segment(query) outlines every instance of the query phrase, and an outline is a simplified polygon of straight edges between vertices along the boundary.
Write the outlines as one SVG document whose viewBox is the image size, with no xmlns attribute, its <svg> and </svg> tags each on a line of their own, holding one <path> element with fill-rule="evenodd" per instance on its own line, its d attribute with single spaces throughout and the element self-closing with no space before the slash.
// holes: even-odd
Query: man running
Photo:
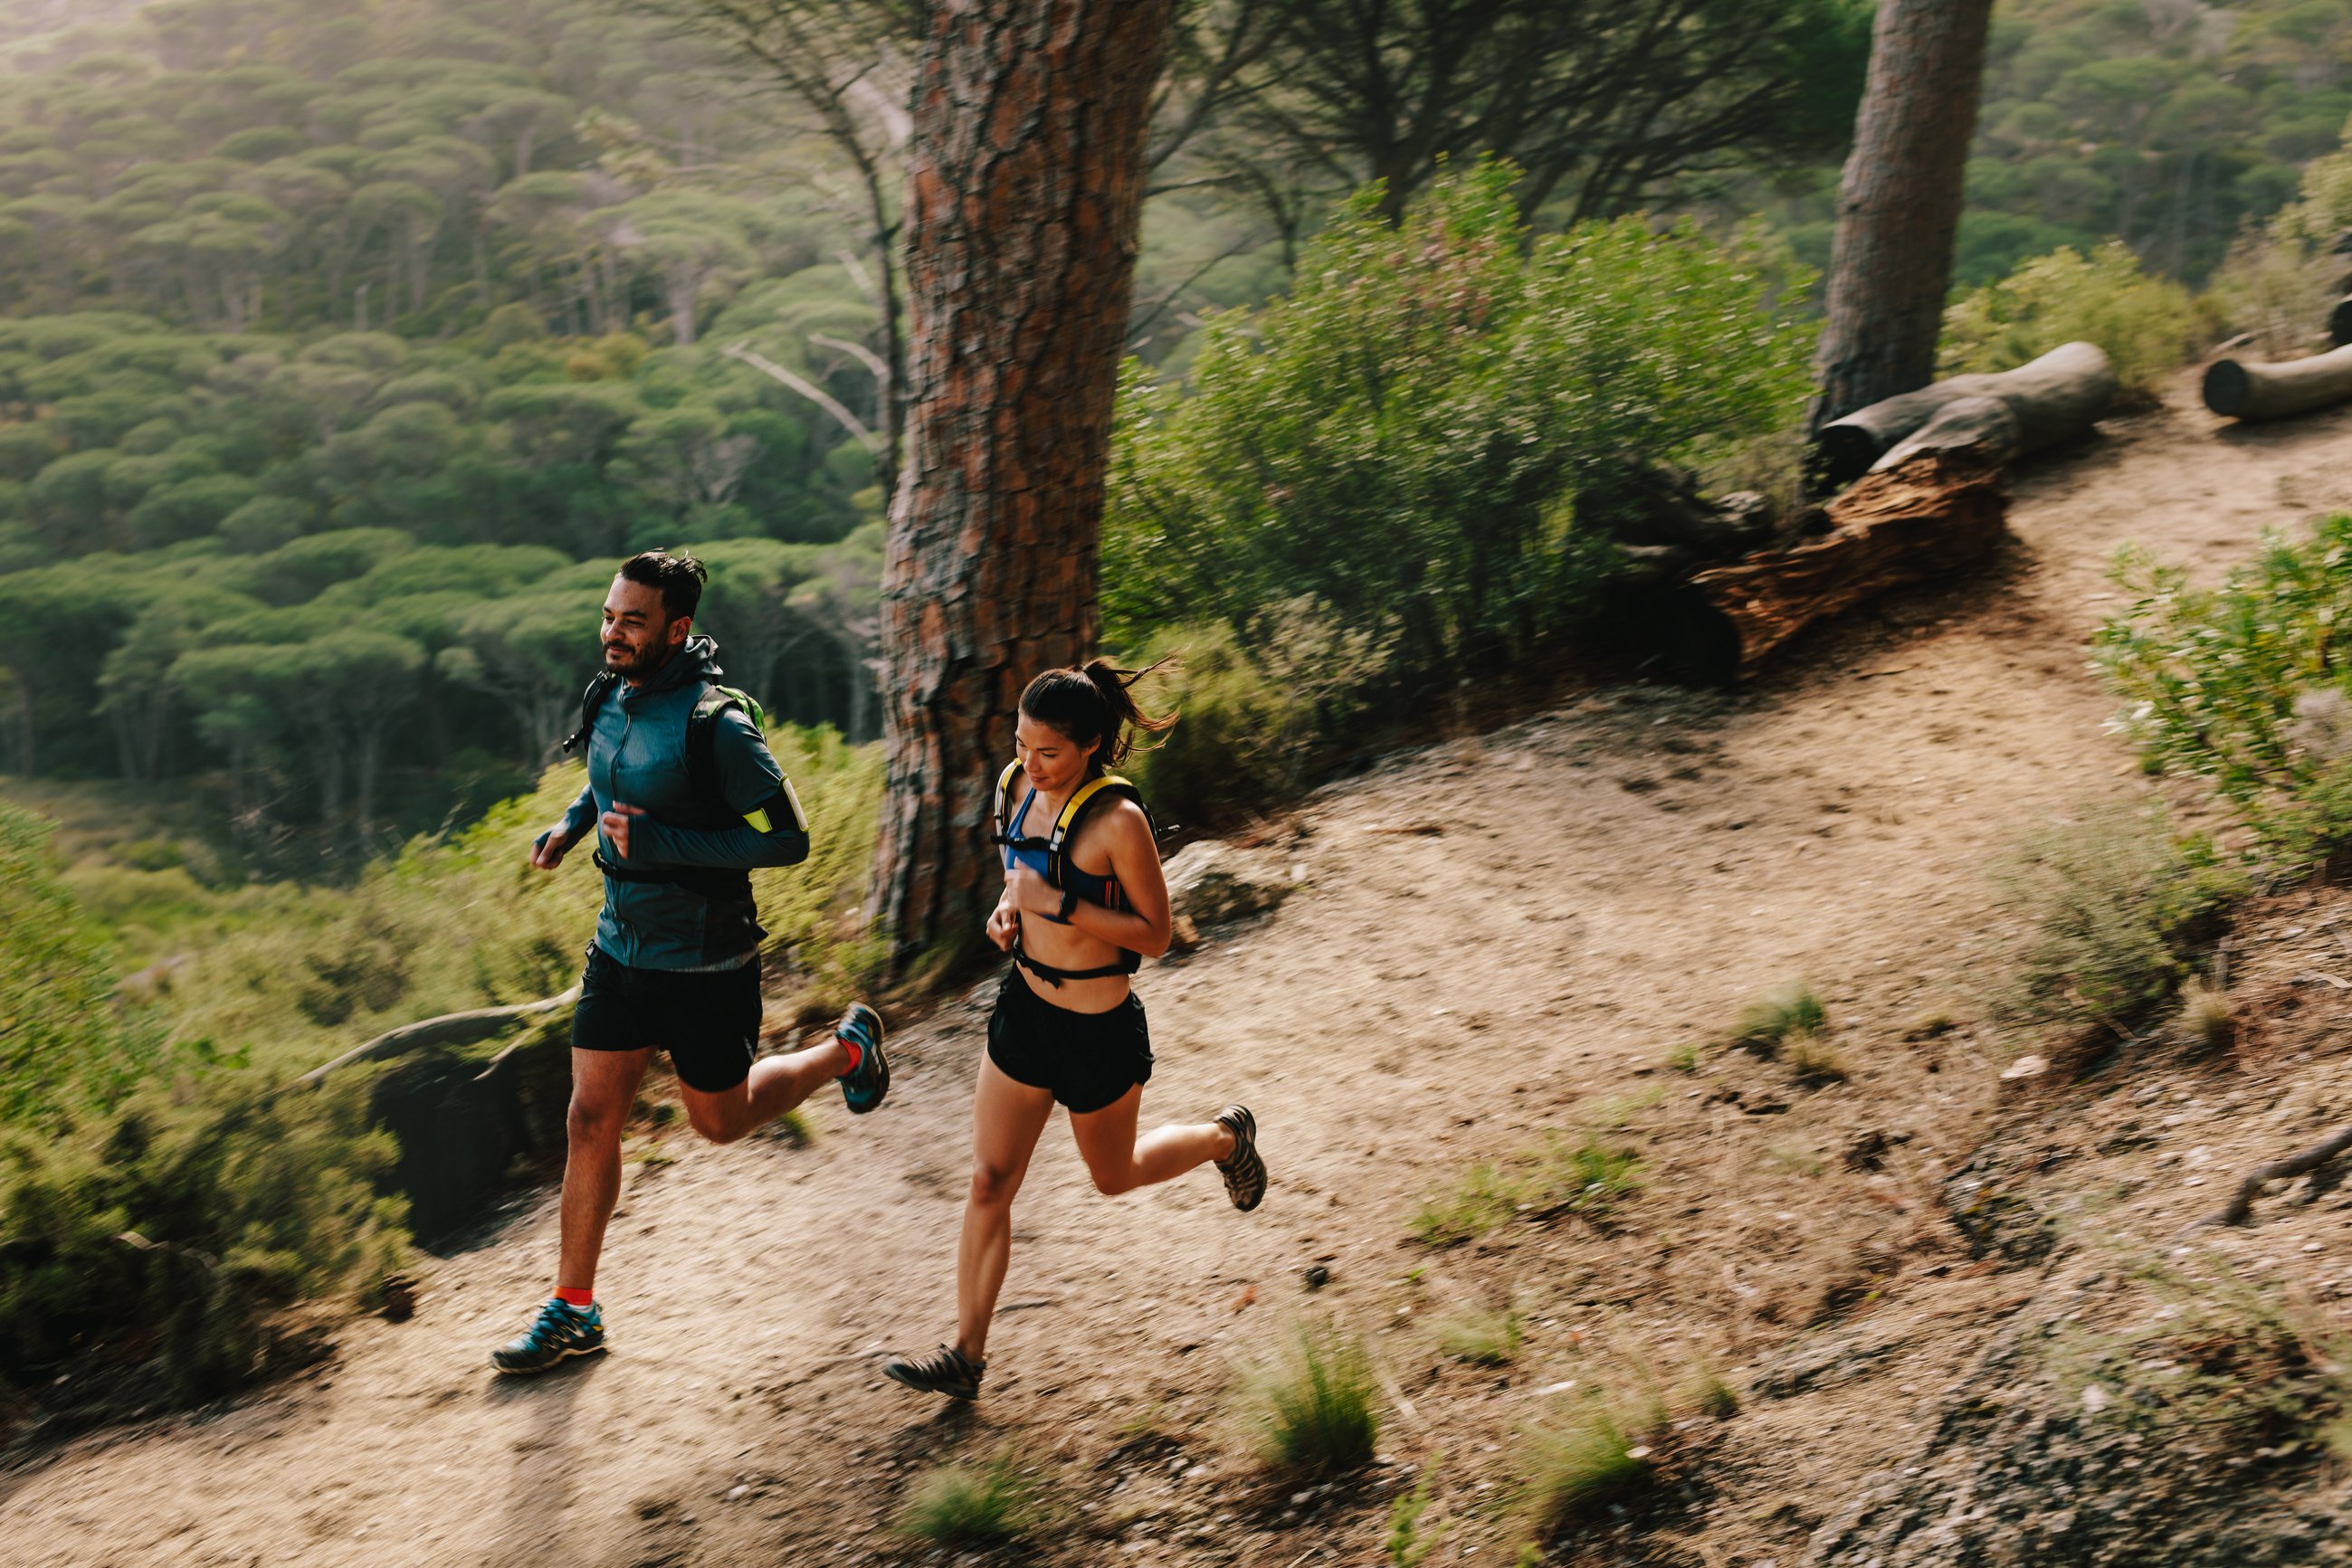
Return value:
<svg viewBox="0 0 2352 1568">
<path fill-rule="evenodd" d="M 828 1081 L 838 1080 L 853 1113 L 874 1110 L 889 1088 L 881 1020 L 864 1002 L 852 1004 L 825 1045 L 755 1061 L 761 1015 L 757 924 L 749 868 L 799 864 L 811 849 L 805 817 L 751 713 L 721 687 L 715 642 L 690 630 L 708 571 L 692 556 L 653 550 L 629 559 L 614 580 L 603 610 L 604 667 L 583 701 L 588 780 L 562 819 L 534 841 L 529 864 L 552 873 L 593 827 L 605 892 L 572 1025 L 572 1077 L 556 1289 L 528 1332 L 492 1354 L 499 1372 L 528 1374 L 605 1348 L 605 1332 L 593 1290 L 604 1232 L 619 1195 L 621 1136 L 654 1048 L 668 1050 L 690 1125 L 713 1143 L 732 1142 L 796 1106 Z"/>
</svg>

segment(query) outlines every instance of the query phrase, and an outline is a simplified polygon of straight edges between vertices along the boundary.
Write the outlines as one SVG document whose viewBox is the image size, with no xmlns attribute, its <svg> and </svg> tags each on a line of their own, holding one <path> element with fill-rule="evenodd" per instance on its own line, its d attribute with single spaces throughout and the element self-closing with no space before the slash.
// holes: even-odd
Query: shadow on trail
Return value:
<svg viewBox="0 0 2352 1568">
<path fill-rule="evenodd" d="M 489 1562 L 555 1561 L 581 1555 L 567 1529 L 584 1450 L 597 1437 L 594 1421 L 579 1418 L 577 1401 L 607 1356 L 601 1354 L 564 1362 L 547 1372 L 527 1378 L 499 1375 L 483 1390 L 483 1404 L 493 1407 L 534 1400 L 537 1421 L 530 1434 L 516 1440 L 503 1512 L 493 1541 Z"/>
</svg>

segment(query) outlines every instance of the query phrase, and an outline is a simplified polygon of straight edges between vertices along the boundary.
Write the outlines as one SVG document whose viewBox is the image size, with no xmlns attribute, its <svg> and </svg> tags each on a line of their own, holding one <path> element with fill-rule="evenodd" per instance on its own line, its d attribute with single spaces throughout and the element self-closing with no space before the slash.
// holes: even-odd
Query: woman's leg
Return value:
<svg viewBox="0 0 2352 1568">
<path fill-rule="evenodd" d="M 1095 1112 L 1071 1116 L 1071 1124 L 1079 1150 L 1099 1191 L 1109 1197 L 1170 1179 L 1201 1165 L 1226 1157 L 1235 1145 L 1233 1133 L 1218 1123 L 1165 1125 L 1138 1139 L 1137 1129 L 1143 1085 L 1136 1084 L 1111 1104 Z"/>
<path fill-rule="evenodd" d="M 972 1176 L 958 1254 L 958 1333 L 954 1348 L 974 1363 L 983 1360 L 988 1330 L 1007 1268 L 1011 1234 L 1011 1208 L 1054 1103 L 1050 1091 L 1016 1082 L 983 1054 L 975 1097 Z"/>
</svg>

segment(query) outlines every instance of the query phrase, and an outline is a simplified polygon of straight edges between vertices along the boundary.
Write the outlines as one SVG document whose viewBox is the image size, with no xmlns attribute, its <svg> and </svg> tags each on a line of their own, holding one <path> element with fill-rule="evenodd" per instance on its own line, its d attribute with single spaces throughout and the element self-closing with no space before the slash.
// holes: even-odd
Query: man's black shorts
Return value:
<svg viewBox="0 0 2352 1568">
<path fill-rule="evenodd" d="M 1153 1062 L 1143 1005 L 1132 992 L 1119 1006 L 1099 1013 L 1077 1013 L 1055 1006 L 1036 995 L 1014 967 L 1007 972 L 990 1020 L 988 1056 L 1006 1076 L 1031 1087 L 1046 1089 L 1075 1114 L 1103 1109 L 1150 1077 Z"/>
<path fill-rule="evenodd" d="M 572 1042 L 575 1048 L 594 1051 L 626 1051 L 653 1047 L 667 1049 L 679 1081 L 698 1091 L 719 1093 L 744 1082 L 757 1050 L 761 1014 L 759 958 L 727 970 L 701 972 L 667 971 L 624 966 L 591 945 L 573 1020 Z"/>
</svg>

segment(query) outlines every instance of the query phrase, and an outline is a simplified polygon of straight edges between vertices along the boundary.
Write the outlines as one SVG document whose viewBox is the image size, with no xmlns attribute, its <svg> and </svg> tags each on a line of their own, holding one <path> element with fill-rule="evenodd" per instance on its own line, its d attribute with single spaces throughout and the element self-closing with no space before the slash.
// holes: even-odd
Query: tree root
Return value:
<svg viewBox="0 0 2352 1568">
<path fill-rule="evenodd" d="M 2329 1139 L 2295 1155 L 2258 1167 L 2242 1181 L 2229 1205 L 2204 1223 L 2220 1226 L 2243 1226 L 2251 1222 L 2252 1206 L 2268 1183 L 2309 1174 L 2352 1149 L 2352 1127 L 2347 1127 Z"/>
</svg>

